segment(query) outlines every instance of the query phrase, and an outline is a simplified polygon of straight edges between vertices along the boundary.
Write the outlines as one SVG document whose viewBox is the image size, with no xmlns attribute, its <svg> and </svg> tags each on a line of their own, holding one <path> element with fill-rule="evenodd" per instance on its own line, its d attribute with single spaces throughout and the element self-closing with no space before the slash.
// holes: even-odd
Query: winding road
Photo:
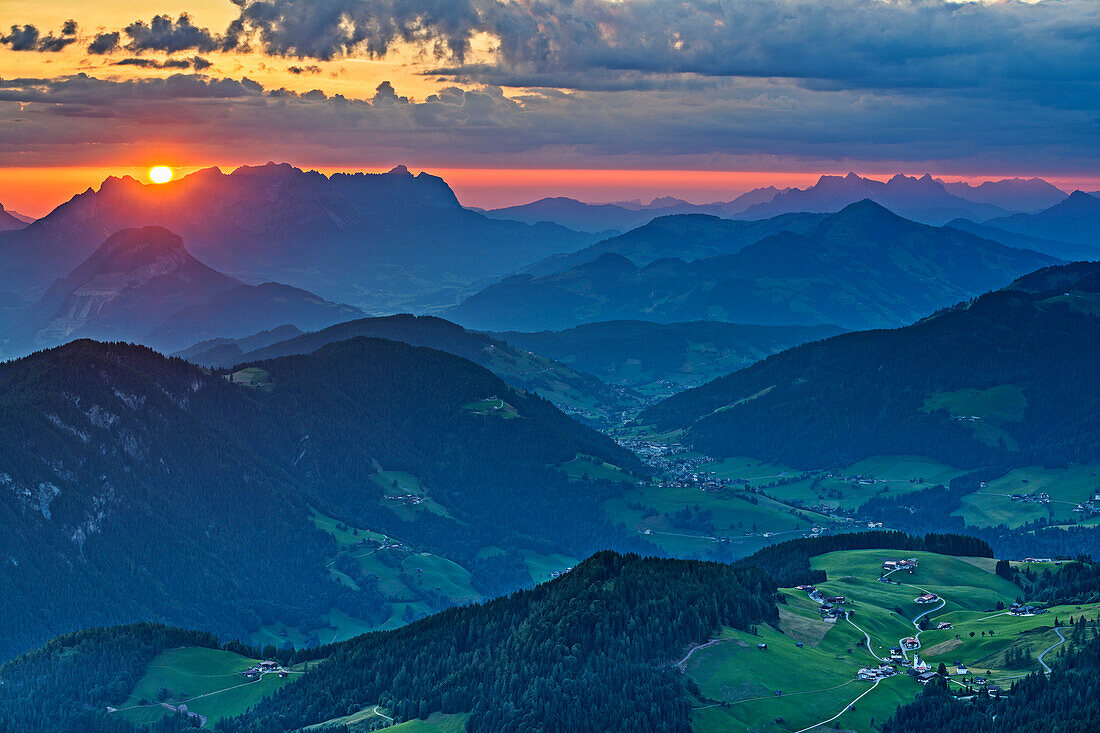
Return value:
<svg viewBox="0 0 1100 733">
<path fill-rule="evenodd" d="M 1052 670 L 1045 662 L 1044 658 L 1047 653 L 1067 642 L 1065 638 L 1061 633 L 1063 629 L 1068 629 L 1071 627 L 1056 627 L 1054 630 L 1060 638 L 1060 641 L 1050 646 L 1038 655 L 1037 659 L 1044 669 L 1046 674 L 1050 674 Z"/>
</svg>

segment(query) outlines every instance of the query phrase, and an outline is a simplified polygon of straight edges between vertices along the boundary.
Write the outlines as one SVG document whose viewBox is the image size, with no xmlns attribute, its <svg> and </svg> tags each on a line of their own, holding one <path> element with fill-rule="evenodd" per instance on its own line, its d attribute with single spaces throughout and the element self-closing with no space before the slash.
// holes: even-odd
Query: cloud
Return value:
<svg viewBox="0 0 1100 733">
<path fill-rule="evenodd" d="M 309 65 L 303 66 L 291 65 L 286 70 L 295 75 L 310 74 L 317 74 L 322 72 L 321 66 L 315 65 Z"/>
<path fill-rule="evenodd" d="M 463 59 L 468 49 L 470 37 L 480 28 L 480 14 L 473 0 L 264 0 L 232 0 L 240 9 L 240 15 L 226 36 L 256 34 L 262 49 L 268 54 L 327 60 L 339 55 L 361 52 L 377 57 L 385 55 L 396 41 L 426 43 L 435 53 Z"/>
<path fill-rule="evenodd" d="M 195 56 L 190 59 L 176 59 L 170 58 L 163 61 L 138 57 L 128 57 L 112 63 L 116 66 L 132 66 L 149 69 L 184 69 L 193 68 L 198 71 L 210 68 L 213 64 L 205 58 Z"/>
<path fill-rule="evenodd" d="M 718 80 L 704 95 L 675 90 L 564 92 L 550 90 L 509 97 L 499 86 L 473 90 L 447 86 L 419 101 L 404 97 L 391 83 L 380 83 L 371 98 L 355 99 L 316 90 L 306 93 L 262 86 L 248 79 L 213 78 L 195 74 L 177 74 L 164 78 L 112 81 L 81 75 L 59 79 L 0 80 L 0 122 L 7 132 L 0 144 L 0 163 L 79 164 L 92 154 L 111 160 L 127 154 L 133 140 L 164 140 L 200 159 L 283 159 L 338 164 L 384 155 L 446 167 L 665 167 L 734 169 L 859 167 L 868 160 L 897 169 L 1045 171 L 1092 172 L 1100 162 L 1095 117 L 1012 99 L 974 99 L 952 91 L 902 96 L 884 92 L 810 90 L 783 80 Z"/>
<path fill-rule="evenodd" d="M 31 24 L 21 25 L 11 25 L 9 35 L 0 37 L 0 44 L 9 45 L 13 51 L 33 51 L 49 53 L 59 52 L 69 45 L 76 42 L 78 26 L 76 22 L 70 19 L 65 22 L 57 34 L 51 32 L 45 36 L 41 36 L 37 27 Z"/>
<path fill-rule="evenodd" d="M 157 51 L 169 53 L 193 50 L 207 53 L 223 47 L 223 41 L 208 29 L 195 26 L 187 13 L 181 13 L 175 21 L 169 15 L 155 15 L 149 23 L 137 21 L 127 26 L 124 30 L 131 40 L 125 46 L 130 52 Z"/>
<path fill-rule="evenodd" d="M 93 40 L 87 48 L 87 52 L 94 55 L 99 55 L 111 53 L 119 49 L 120 45 L 120 34 L 118 31 L 97 33 Z"/>
</svg>

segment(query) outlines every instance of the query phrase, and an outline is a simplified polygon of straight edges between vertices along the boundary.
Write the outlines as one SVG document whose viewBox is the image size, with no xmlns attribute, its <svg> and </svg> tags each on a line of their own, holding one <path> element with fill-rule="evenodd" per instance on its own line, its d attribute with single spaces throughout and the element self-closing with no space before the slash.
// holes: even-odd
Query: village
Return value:
<svg viewBox="0 0 1100 733">
<path fill-rule="evenodd" d="M 928 624 L 925 617 L 947 603 L 939 594 L 926 591 L 915 597 L 913 602 L 920 605 L 941 604 L 935 608 L 922 613 L 912 620 L 916 633 L 900 639 L 886 657 L 880 658 L 871 651 L 870 636 L 851 619 L 854 613 L 847 598 L 842 595 L 825 595 L 815 585 L 797 585 L 797 590 L 805 592 L 817 605 L 823 622 L 833 624 L 843 619 L 865 635 L 867 649 L 877 660 L 879 664 L 859 667 L 854 674 L 858 680 L 875 681 L 891 677 L 904 672 L 922 685 L 938 677 L 944 677 L 959 685 L 972 684 L 981 686 L 991 695 L 1004 694 L 1000 687 L 990 684 L 983 677 L 970 677 L 970 669 L 959 660 L 955 660 L 953 673 L 942 663 L 935 669 L 916 653 L 922 646 L 919 636 L 928 629 L 943 631 L 953 629 L 951 622 L 942 621 L 932 625 Z M 880 581 L 898 583 L 889 579 L 890 574 L 903 571 L 912 574 L 920 567 L 917 558 L 887 559 L 883 561 Z M 1017 616 L 1032 615 L 1047 612 L 1030 605 L 1013 603 L 1006 613 Z M 795 647 L 802 647 L 802 642 L 796 642 Z M 1041 562 L 1030 557 L 1028 561 Z"/>
</svg>

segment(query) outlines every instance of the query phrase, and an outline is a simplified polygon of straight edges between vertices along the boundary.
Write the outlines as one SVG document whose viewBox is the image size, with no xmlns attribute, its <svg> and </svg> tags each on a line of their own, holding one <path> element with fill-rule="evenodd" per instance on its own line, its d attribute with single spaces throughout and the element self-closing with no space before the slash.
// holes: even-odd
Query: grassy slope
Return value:
<svg viewBox="0 0 1100 733">
<path fill-rule="evenodd" d="M 963 499 L 963 505 L 956 513 L 969 523 L 979 526 L 994 526 L 1002 523 L 1012 527 L 1019 526 L 1029 521 L 1048 517 L 1058 520 L 1071 520 L 1079 516 L 1072 511 L 1077 504 L 1090 499 L 1094 491 L 1100 489 L 1100 464 L 1074 465 L 1059 469 L 1051 469 L 1035 466 L 1016 469 L 993 481 L 988 482 L 987 487 Z M 1053 500 L 1048 504 L 1013 502 L 1010 497 L 1015 493 L 1029 495 L 1047 492 Z"/>
<path fill-rule="evenodd" d="M 239 674 L 257 661 L 231 652 L 211 649 L 190 647 L 166 651 L 151 661 L 126 702 L 120 706 L 118 714 L 132 721 L 142 723 L 154 722 L 169 712 L 159 704 L 158 693 L 163 687 L 171 692 L 165 701 L 174 705 L 185 703 L 189 711 L 208 717 L 206 728 L 212 728 L 218 719 L 243 713 L 262 698 L 290 681 L 294 675 L 283 680 L 273 674 L 266 674 L 259 681 L 249 682 Z"/>
<path fill-rule="evenodd" d="M 1007 683 L 1014 676 L 1038 667 L 1005 668 L 1005 651 L 1011 645 L 1028 646 L 1035 657 L 1058 639 L 1049 628 L 1056 616 L 1097 615 L 1100 605 L 1056 608 L 1046 615 L 1018 618 L 993 610 L 998 601 L 1007 604 L 1016 599 L 1018 587 L 993 574 L 994 561 L 984 558 L 957 558 L 925 553 L 900 553 L 891 549 L 831 553 L 812 560 L 814 567 L 826 570 L 830 579 L 818 587 L 828 594 L 843 594 L 849 598 L 853 621 L 869 633 L 874 651 L 882 654 L 914 630 L 909 619 L 929 608 L 911 602 L 921 592 L 916 586 L 939 594 L 948 601 L 945 607 L 930 616 L 936 621 L 952 621 L 954 630 L 923 632 L 924 658 L 951 666 L 956 659 Z M 696 681 L 705 697 L 730 703 L 704 707 L 693 714 L 693 727 L 701 733 L 729 730 L 794 731 L 834 716 L 871 684 L 855 680 L 856 669 L 874 661 L 864 646 L 862 634 L 843 620 L 834 626 L 821 622 L 814 603 L 801 592 L 789 590 L 781 617 L 781 631 L 763 626 L 757 638 L 743 632 L 726 631 L 731 641 L 695 653 L 685 671 Z M 835 722 L 834 727 L 863 732 L 877 729 L 898 705 L 911 699 L 921 688 L 904 675 L 883 682 Z M 921 565 L 914 574 L 894 573 L 904 586 L 877 582 L 883 559 L 916 556 Z M 769 645 L 764 652 L 755 647 L 761 640 Z M 904 615 L 893 612 L 897 605 Z"/>
</svg>

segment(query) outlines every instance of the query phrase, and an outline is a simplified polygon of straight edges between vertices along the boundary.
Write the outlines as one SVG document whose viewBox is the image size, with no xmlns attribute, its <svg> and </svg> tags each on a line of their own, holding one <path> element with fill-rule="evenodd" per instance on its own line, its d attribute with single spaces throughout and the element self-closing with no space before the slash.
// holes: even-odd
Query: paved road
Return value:
<svg viewBox="0 0 1100 733">
<path fill-rule="evenodd" d="M 1050 674 L 1052 670 L 1045 662 L 1044 658 L 1047 653 L 1060 646 L 1067 641 L 1061 632 L 1063 629 L 1067 629 L 1070 627 L 1057 627 L 1053 630 L 1058 634 L 1060 641 L 1052 645 L 1039 654 L 1038 659 L 1039 663 L 1043 666 L 1046 674 Z"/>
</svg>

